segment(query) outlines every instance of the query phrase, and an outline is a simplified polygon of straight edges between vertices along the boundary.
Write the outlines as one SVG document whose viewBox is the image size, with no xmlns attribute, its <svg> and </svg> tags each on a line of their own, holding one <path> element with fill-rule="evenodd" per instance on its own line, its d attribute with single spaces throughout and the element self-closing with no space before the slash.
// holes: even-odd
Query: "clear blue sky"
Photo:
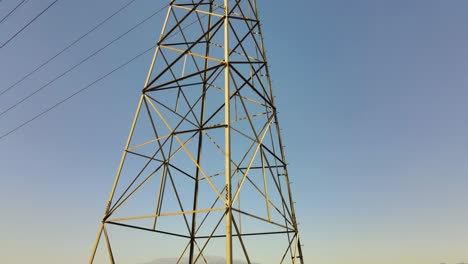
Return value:
<svg viewBox="0 0 468 264">
<path fill-rule="evenodd" d="M 468 262 L 468 176 L 468 74 L 468 1 L 339 0 L 301 1 L 292 4 L 281 1 L 259 1 L 264 34 L 287 156 L 307 263 L 334 264 L 342 263 L 361 264 L 412 264 Z M 148 55 L 51 112 L 0 141 L 0 263 L 86 263 L 120 157 L 150 60 Z M 0 90 L 3 90 L 121 6 L 125 1 L 62 0 L 0 51 Z M 4 133 L 150 46 L 159 33 L 163 16 L 159 15 L 139 29 L 107 49 L 101 54 L 11 112 L 0 117 L 0 134 Z M 0 97 L 0 110 L 5 109 L 15 101 L 44 84 L 78 61 L 166 3 L 162 1 L 139 0 L 122 14 L 48 66 Z M 51 1 L 41 0 L 28 2 L 0 26 L 1 44 Z M 4 0 L 0 2 L 0 19 L 20 1 Z M 154 258 L 142 255 L 142 261 Z"/>
</svg>

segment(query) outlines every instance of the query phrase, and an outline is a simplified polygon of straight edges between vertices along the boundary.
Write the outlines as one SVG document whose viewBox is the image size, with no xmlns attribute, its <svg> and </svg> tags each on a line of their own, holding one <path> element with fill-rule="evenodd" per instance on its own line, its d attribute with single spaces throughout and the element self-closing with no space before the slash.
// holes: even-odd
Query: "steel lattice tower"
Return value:
<svg viewBox="0 0 468 264">
<path fill-rule="evenodd" d="M 280 132 L 261 31 L 256 0 L 171 0 L 131 128 L 89 262 L 93 263 L 101 241 L 109 263 L 116 263 L 116 254 L 108 227 L 131 228 L 152 232 L 161 237 L 167 236 L 181 238 L 178 263 L 207 263 L 206 254 L 223 255 L 229 264 L 234 263 L 234 259 L 242 259 L 245 264 L 264 260 L 255 254 L 260 246 L 267 247 L 268 254 L 277 255 L 276 263 L 304 263 Z M 158 256 L 158 248 L 153 251 Z M 267 243 L 261 242 L 266 237 Z"/>
</svg>

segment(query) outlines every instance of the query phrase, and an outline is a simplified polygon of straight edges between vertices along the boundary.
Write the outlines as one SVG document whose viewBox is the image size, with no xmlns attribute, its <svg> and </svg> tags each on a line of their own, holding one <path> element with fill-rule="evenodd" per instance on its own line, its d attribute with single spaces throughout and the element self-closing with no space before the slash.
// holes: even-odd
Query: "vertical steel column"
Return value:
<svg viewBox="0 0 468 264">
<path fill-rule="evenodd" d="M 229 0 L 224 0 L 224 11 L 225 15 L 224 22 L 224 52 L 225 68 L 224 72 L 225 82 L 225 100 L 224 104 L 225 110 L 225 125 L 226 123 L 225 131 L 225 171 L 226 193 L 226 264 L 232 264 L 233 255 L 232 254 L 232 210 L 231 177 L 231 140 L 230 131 L 231 127 L 230 110 L 230 76 L 229 53 Z"/>
</svg>

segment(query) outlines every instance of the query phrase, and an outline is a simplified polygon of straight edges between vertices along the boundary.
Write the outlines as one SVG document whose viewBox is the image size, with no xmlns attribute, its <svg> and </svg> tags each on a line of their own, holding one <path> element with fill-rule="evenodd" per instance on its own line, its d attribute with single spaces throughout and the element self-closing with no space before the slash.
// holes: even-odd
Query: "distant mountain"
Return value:
<svg viewBox="0 0 468 264">
<path fill-rule="evenodd" d="M 179 258 L 161 258 L 151 261 L 152 262 L 142 263 L 143 264 L 176 264 L 178 259 Z M 223 257 L 215 256 L 205 256 L 206 260 L 207 260 L 208 264 L 224 264 L 226 263 L 224 258 Z M 234 260 L 233 264 L 245 264 L 248 262 L 239 260 Z M 183 259 L 181 263 L 187 263 L 188 261 L 187 259 Z M 204 263 L 204 260 L 200 260 L 196 263 Z M 257 263 L 251 263 L 254 264 L 259 264 Z"/>
</svg>

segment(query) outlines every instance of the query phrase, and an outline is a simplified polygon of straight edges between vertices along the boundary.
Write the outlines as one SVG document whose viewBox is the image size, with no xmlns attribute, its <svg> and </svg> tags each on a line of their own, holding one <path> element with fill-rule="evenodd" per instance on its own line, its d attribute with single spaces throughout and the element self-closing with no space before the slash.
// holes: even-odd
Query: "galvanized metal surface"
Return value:
<svg viewBox="0 0 468 264">
<path fill-rule="evenodd" d="M 225 263 L 233 264 L 233 256 L 241 255 L 247 263 L 251 263 L 253 247 L 246 244 L 244 240 L 251 236 L 271 236 L 271 243 L 280 242 L 285 245 L 278 263 L 304 263 L 284 153 L 264 47 L 257 7 L 255 0 L 180 1 L 172 0 L 170 4 L 143 90 L 89 261 L 93 264 L 100 241 L 105 240 L 109 263 L 116 262 L 107 229 L 109 225 L 142 230 L 186 239 L 186 245 L 180 254 L 178 262 L 207 263 L 204 253 L 207 247 L 219 238 L 225 238 Z M 139 193 L 148 192 L 143 186 L 153 184 L 155 188 L 151 188 L 153 199 L 136 203 L 139 209 L 156 200 L 153 212 L 136 215 L 122 208 Z M 157 221 L 162 217 L 181 220 L 181 226 L 166 226 Z M 131 164 L 132 159 L 145 161 L 138 167 Z M 233 246 L 235 240 L 240 252 L 234 252 Z M 219 227 L 223 219 L 225 223 L 224 231 Z M 127 172 L 126 167 L 135 170 L 134 174 Z M 206 221 L 210 217 L 216 221 Z M 187 196 L 187 190 L 193 191 Z"/>
</svg>

